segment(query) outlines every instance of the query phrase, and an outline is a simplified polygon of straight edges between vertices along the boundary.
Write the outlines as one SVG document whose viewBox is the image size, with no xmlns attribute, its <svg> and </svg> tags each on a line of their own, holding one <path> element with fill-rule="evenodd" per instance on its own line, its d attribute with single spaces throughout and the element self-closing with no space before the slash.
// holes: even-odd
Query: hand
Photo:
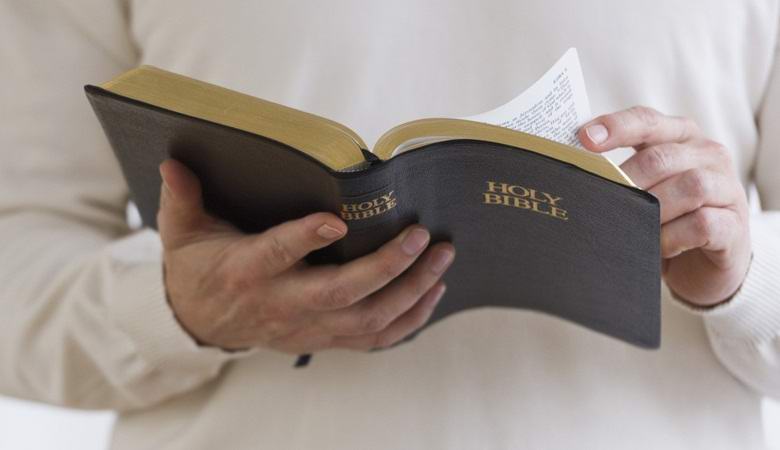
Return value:
<svg viewBox="0 0 780 450">
<path fill-rule="evenodd" d="M 297 354 L 337 347 L 364 350 L 393 345 L 426 322 L 446 288 L 440 278 L 454 258 L 454 249 L 450 243 L 439 243 L 426 250 L 431 236 L 422 226 L 413 225 L 375 252 L 342 265 L 309 266 L 300 260 L 310 252 L 335 242 L 347 233 L 346 223 L 331 213 L 317 213 L 279 225 L 259 234 L 245 235 L 232 226 L 207 214 L 203 209 L 199 181 L 184 165 L 169 159 L 160 166 L 163 182 L 158 223 L 164 250 L 165 283 L 170 304 L 183 327 L 200 343 L 227 349 L 240 349 L 259 346 Z"/>
<path fill-rule="evenodd" d="M 697 125 L 689 119 L 664 115 L 650 108 L 638 106 L 626 110 L 598 117 L 581 128 L 578 136 L 588 151 L 601 152 L 620 147 L 632 147 L 638 152 L 620 166 L 637 185 L 655 195 L 660 203 L 662 272 L 667 285 L 679 298 L 698 306 L 711 306 L 729 299 L 740 286 L 746 275 L 751 253 L 746 195 L 727 151 L 722 145 L 706 138 Z"/>
</svg>

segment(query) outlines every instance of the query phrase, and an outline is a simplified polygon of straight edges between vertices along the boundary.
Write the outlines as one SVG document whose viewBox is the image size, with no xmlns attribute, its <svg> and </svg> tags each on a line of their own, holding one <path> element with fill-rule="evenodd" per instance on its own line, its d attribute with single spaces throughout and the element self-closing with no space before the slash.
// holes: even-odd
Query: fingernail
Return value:
<svg viewBox="0 0 780 450">
<path fill-rule="evenodd" d="M 427 244 L 430 236 L 426 230 L 421 228 L 416 228 L 409 232 L 402 242 L 401 246 L 403 251 L 408 255 L 411 256 L 415 255 L 422 251 Z"/>
<path fill-rule="evenodd" d="M 160 165 L 158 169 L 162 180 L 162 188 L 164 193 L 172 198 L 173 196 L 172 191 L 171 191 L 169 186 L 165 179 L 165 177 L 162 169 L 162 165 Z"/>
<path fill-rule="evenodd" d="M 437 291 L 434 295 L 432 301 L 431 299 L 432 306 L 435 306 L 441 299 L 446 291 L 446 286 L 445 284 L 441 284 Z"/>
<path fill-rule="evenodd" d="M 601 124 L 595 124 L 586 128 L 586 133 L 588 137 L 593 143 L 600 144 L 606 141 L 609 135 L 607 128 Z"/>
<path fill-rule="evenodd" d="M 443 273 L 453 259 L 453 253 L 450 251 L 441 250 L 434 253 L 431 263 L 431 268 L 434 273 L 439 274 Z"/>
<path fill-rule="evenodd" d="M 328 239 L 335 239 L 342 236 L 344 233 L 343 231 L 331 226 L 327 224 L 324 224 L 317 229 L 316 233 L 323 238 Z"/>
</svg>

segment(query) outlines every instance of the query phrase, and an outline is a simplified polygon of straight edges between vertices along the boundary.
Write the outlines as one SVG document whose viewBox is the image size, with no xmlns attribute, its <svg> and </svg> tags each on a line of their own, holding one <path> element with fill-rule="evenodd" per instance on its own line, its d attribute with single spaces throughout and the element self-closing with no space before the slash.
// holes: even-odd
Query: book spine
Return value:
<svg viewBox="0 0 780 450">
<path fill-rule="evenodd" d="M 328 248 L 319 258 L 324 262 L 345 262 L 373 252 L 397 235 L 407 224 L 401 218 L 397 192 L 391 168 L 384 164 L 379 164 L 352 176 L 339 178 L 337 182 L 338 186 L 338 214 L 348 226 L 347 236 Z"/>
</svg>

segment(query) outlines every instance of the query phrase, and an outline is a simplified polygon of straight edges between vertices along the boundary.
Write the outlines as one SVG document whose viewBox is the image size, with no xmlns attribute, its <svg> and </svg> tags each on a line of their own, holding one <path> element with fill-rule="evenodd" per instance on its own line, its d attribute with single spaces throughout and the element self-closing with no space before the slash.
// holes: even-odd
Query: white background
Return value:
<svg viewBox="0 0 780 450">
<path fill-rule="evenodd" d="M 52 408 L 47 406 L 7 399 L 0 397 L 0 450 L 102 450 L 106 449 L 114 416 L 108 413 L 76 412 Z M 780 450 L 780 404 L 765 402 L 765 424 L 768 442 L 773 450 Z"/>
</svg>

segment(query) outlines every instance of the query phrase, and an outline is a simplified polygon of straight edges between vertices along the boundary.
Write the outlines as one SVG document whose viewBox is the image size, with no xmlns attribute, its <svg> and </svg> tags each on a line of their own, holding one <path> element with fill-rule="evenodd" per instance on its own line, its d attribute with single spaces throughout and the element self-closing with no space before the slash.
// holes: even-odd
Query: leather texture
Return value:
<svg viewBox="0 0 780 450">
<path fill-rule="evenodd" d="M 354 172 L 335 172 L 303 153 L 267 138 L 183 115 L 129 99 L 90 85 L 85 91 L 118 158 L 134 201 L 138 206 L 145 225 L 155 228 L 161 181 L 157 168 L 165 158 L 173 157 L 190 167 L 202 181 L 206 209 L 248 232 L 258 232 L 276 224 L 317 211 L 330 211 L 339 214 L 346 205 L 362 205 L 392 195 L 396 206 L 366 219 L 348 221 L 349 231 L 345 239 L 308 257 L 311 264 L 336 263 L 351 260 L 374 250 L 411 223 L 421 223 L 431 230 L 433 241 L 449 240 L 456 246 L 457 258 L 444 277 L 449 289 L 426 326 L 459 312 L 480 307 L 525 308 L 551 314 L 646 349 L 660 346 L 660 291 L 659 204 L 649 193 L 615 183 L 568 164 L 529 151 L 492 143 L 463 140 L 442 142 L 407 152 L 386 161 L 373 161 L 369 168 Z"/>
</svg>

